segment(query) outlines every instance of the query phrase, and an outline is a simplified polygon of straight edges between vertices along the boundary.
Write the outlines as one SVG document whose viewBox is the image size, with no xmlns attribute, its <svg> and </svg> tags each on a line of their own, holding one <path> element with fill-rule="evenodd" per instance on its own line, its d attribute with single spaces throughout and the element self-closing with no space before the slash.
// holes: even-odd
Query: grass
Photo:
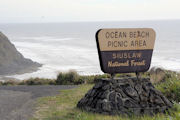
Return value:
<svg viewBox="0 0 180 120">
<path fill-rule="evenodd" d="M 99 79 L 104 78 L 109 78 L 110 76 L 109 74 L 95 75 L 80 75 L 75 71 L 69 70 L 71 71 L 65 72 L 61 72 L 57 75 L 57 79 L 52 79 L 40 78 L 36 77 L 38 78 L 30 78 L 25 80 L 19 81 L 21 80 L 11 80 L 3 81 L 5 82 L 0 81 L 0 85 L 4 85 L 8 86 L 7 85 L 11 86 L 18 85 L 77 85 L 86 83 L 91 84 L 92 84 Z"/>
<path fill-rule="evenodd" d="M 112 77 L 108 74 L 96 75 L 80 75 L 75 71 L 71 70 L 67 72 L 61 72 L 58 74 L 56 79 L 37 78 L 32 78 L 25 80 L 21 81 L 15 80 L 10 80 L 2 82 L 0 80 L 0 85 L 72 85 L 87 84 L 93 84 L 99 80 L 99 79 L 104 78 L 108 78 Z M 154 70 L 156 71 L 151 70 L 150 72 L 145 72 L 140 74 L 141 77 L 150 77 L 152 83 L 157 84 L 155 83 L 159 83 L 165 80 L 168 76 L 173 76 L 171 75 L 176 74 L 176 76 L 179 80 L 180 78 L 180 74 L 179 74 L 175 72 L 165 70 L 158 68 L 160 69 Z M 116 74 L 115 77 L 135 77 L 135 74 L 133 73 L 119 73 L 121 74 Z"/>
<path fill-rule="evenodd" d="M 37 108 L 33 118 L 30 120 L 180 120 L 180 105 L 176 103 L 175 103 L 174 107 L 170 110 L 169 114 L 158 114 L 154 116 L 130 116 L 132 117 L 126 116 L 111 116 L 107 115 L 95 114 L 80 110 L 81 109 L 76 108 L 76 105 L 79 100 L 83 97 L 88 90 L 92 88 L 93 85 L 88 84 L 84 85 L 81 85 L 77 88 L 72 89 L 68 90 L 62 90 L 60 94 L 56 96 L 52 97 L 46 97 L 38 99 Z"/>
<path fill-rule="evenodd" d="M 39 78 L 29 78 L 31 79 L 24 80 L 19 82 L 18 85 L 55 85 L 55 79 L 51 79 Z"/>
<path fill-rule="evenodd" d="M 111 116 L 105 115 L 95 114 L 80 110 L 80 109 L 76 108 L 77 103 L 93 85 L 98 79 L 105 78 L 109 78 L 110 76 L 108 74 L 98 75 L 82 76 L 78 74 L 74 71 L 70 71 L 66 73 L 59 73 L 59 74 L 56 79 L 33 78 L 31 78 L 27 80 L 21 81 L 17 81 L 11 80 L 3 82 L 0 82 L 0 85 L 43 85 L 74 84 L 82 84 L 77 88 L 69 90 L 62 90 L 60 94 L 56 96 L 52 97 L 48 97 L 40 98 L 38 101 L 37 108 L 33 118 L 30 120 L 133 120 L 180 120 L 180 104 L 176 104 L 180 102 L 180 74 L 175 72 L 164 70 L 159 69 L 154 72 L 149 72 L 141 73 L 142 78 L 143 77 L 150 77 L 152 82 L 156 88 L 162 92 L 166 97 L 175 103 L 174 107 L 170 110 L 169 114 L 158 114 L 154 116 L 119 116 Z M 127 77 L 134 76 L 136 75 L 132 73 L 130 74 L 116 74 L 116 77 Z"/>
<path fill-rule="evenodd" d="M 109 74 L 97 75 L 88 75 L 90 76 L 84 75 L 80 75 L 76 72 L 78 71 L 71 70 L 70 71 L 62 73 L 62 72 L 59 73 L 56 80 L 56 84 L 59 85 L 77 85 L 85 83 L 93 83 L 97 80 L 101 78 L 107 78 L 111 76 Z"/>
<path fill-rule="evenodd" d="M 170 72 L 168 73 L 167 71 L 165 78 L 163 79 L 165 80 L 159 83 L 155 84 L 155 87 L 163 93 L 169 100 L 173 101 L 180 102 L 180 80 L 179 76 L 175 73 Z"/>
<path fill-rule="evenodd" d="M 19 81 L 21 80 L 17 81 L 19 80 L 11 80 L 3 81 L 5 82 L 0 81 L 0 85 L 8 86 L 23 85 L 55 85 L 56 83 L 55 84 L 55 79 L 51 79 L 41 78 L 36 77 L 38 78 L 28 78 L 30 79 Z"/>
</svg>

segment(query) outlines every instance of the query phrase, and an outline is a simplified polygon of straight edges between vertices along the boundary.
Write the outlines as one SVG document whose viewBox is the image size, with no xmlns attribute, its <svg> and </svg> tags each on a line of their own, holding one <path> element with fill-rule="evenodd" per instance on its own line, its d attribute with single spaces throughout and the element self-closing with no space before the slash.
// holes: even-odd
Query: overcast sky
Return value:
<svg viewBox="0 0 180 120">
<path fill-rule="evenodd" d="M 180 19 L 180 0 L 0 0 L 0 23 L 29 22 L 59 22 L 82 21 L 112 21 L 133 20 L 139 20 L 174 19 Z"/>
</svg>

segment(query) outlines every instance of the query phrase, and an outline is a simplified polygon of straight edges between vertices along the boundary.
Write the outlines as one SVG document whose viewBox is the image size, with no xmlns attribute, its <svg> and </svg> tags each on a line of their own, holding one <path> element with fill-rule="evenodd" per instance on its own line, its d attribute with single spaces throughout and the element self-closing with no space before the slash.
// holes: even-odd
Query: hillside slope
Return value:
<svg viewBox="0 0 180 120">
<path fill-rule="evenodd" d="M 38 67 L 42 66 L 42 65 L 36 62 L 34 62 L 31 60 L 23 57 L 23 56 L 20 52 L 19 53 L 15 47 L 9 40 L 1 31 L 0 33 L 0 75 L 14 74 L 21 73 L 31 72 L 37 70 L 38 68 Z"/>
</svg>

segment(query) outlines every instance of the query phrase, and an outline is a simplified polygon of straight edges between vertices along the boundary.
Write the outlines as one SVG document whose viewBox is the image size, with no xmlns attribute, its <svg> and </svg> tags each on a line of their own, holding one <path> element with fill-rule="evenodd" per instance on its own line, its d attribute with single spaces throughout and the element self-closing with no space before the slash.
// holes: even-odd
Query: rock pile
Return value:
<svg viewBox="0 0 180 120">
<path fill-rule="evenodd" d="M 172 102 L 169 101 L 162 93 L 155 89 L 153 85 L 151 83 L 149 78 L 138 78 L 140 79 L 130 77 L 128 78 L 108 79 L 103 79 L 99 80 L 91 90 L 89 90 L 87 94 L 78 102 L 77 107 L 84 110 L 93 112 L 98 113 L 114 115 L 119 114 L 132 114 L 132 113 L 136 115 L 145 114 L 150 114 L 150 115 L 158 113 L 164 113 L 167 109 L 172 107 Z"/>
</svg>

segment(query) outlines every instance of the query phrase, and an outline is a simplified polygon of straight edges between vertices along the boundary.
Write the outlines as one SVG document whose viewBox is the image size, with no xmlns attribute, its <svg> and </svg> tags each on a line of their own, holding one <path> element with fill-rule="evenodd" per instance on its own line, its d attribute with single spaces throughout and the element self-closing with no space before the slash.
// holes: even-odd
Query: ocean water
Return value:
<svg viewBox="0 0 180 120">
<path fill-rule="evenodd" d="M 156 32 L 157 37 L 156 38 L 154 51 L 153 53 L 151 67 L 161 67 L 169 70 L 180 71 L 180 20 L 161 20 L 157 21 L 140 21 L 100 22 L 87 22 L 65 23 L 37 23 L 15 24 L 0 24 L 0 29 L 10 40 L 16 47 L 24 56 L 24 57 L 32 59 L 32 60 L 43 64 L 43 66 L 37 71 L 32 73 L 28 73 L 17 75 L 10 75 L 6 77 L 13 77 L 19 79 L 26 79 L 31 77 L 52 78 L 56 78 L 58 73 L 70 70 L 75 70 L 79 73 L 83 75 L 98 74 L 102 74 L 99 63 L 98 55 L 96 45 L 95 38 L 95 34 L 98 29 L 105 28 L 153 28 Z"/>
</svg>

